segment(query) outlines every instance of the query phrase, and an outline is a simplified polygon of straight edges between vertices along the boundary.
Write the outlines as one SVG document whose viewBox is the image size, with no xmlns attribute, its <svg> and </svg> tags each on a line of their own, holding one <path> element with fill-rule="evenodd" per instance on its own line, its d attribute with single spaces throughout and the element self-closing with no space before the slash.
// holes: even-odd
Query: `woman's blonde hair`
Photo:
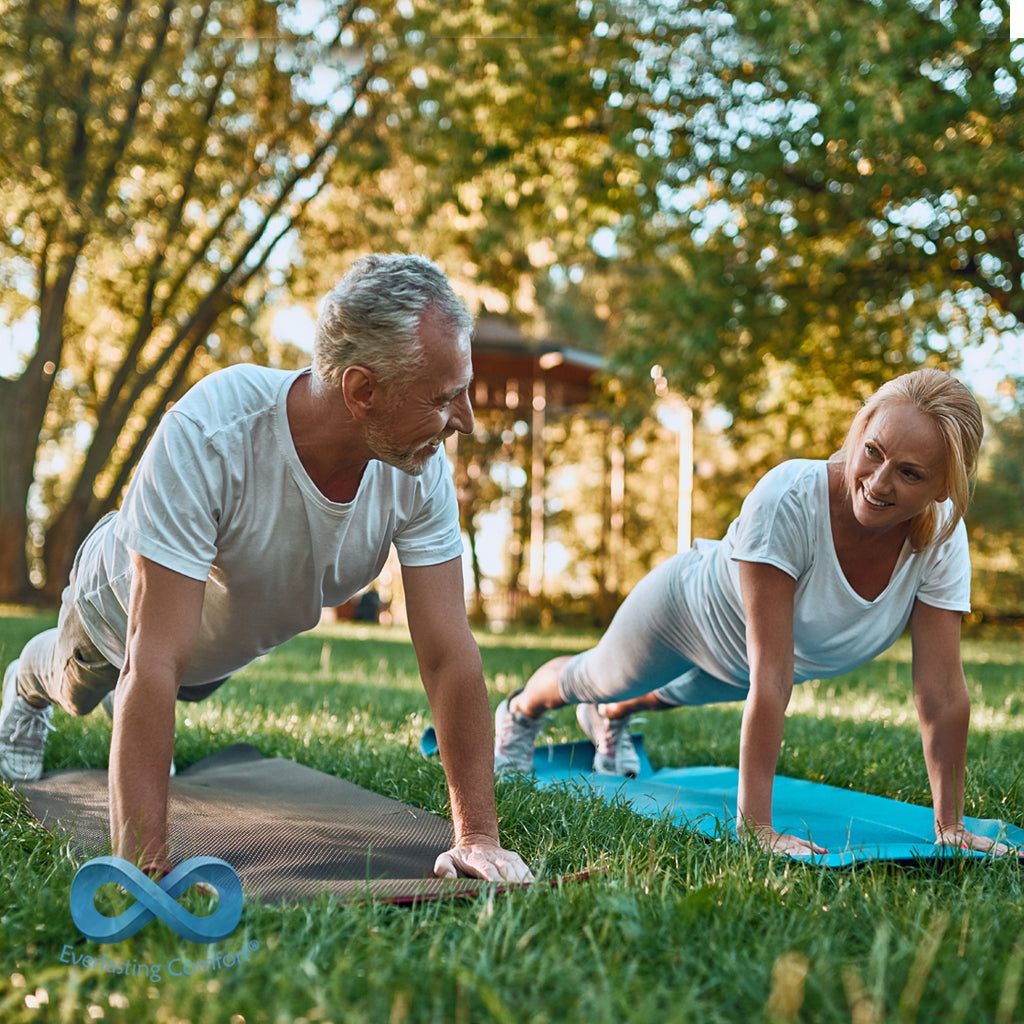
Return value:
<svg viewBox="0 0 1024 1024">
<path fill-rule="evenodd" d="M 910 403 L 933 419 L 942 438 L 945 454 L 945 483 L 953 511 L 939 529 L 939 502 L 934 502 L 911 521 L 910 539 L 913 550 L 920 551 L 934 543 L 939 544 L 950 537 L 965 514 L 970 501 L 984 429 L 981 411 L 975 398 L 966 386 L 949 374 L 937 369 L 922 369 L 899 376 L 881 386 L 865 403 L 854 419 L 842 447 L 832 459 L 845 467 L 843 474 L 847 495 L 853 488 L 851 456 L 859 447 L 875 414 L 883 407 L 899 403 Z"/>
</svg>

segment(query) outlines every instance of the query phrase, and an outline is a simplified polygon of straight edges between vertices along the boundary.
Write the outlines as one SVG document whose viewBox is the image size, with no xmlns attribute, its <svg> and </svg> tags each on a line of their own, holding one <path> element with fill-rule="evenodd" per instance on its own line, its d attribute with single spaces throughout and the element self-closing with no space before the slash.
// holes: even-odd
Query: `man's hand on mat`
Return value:
<svg viewBox="0 0 1024 1024">
<path fill-rule="evenodd" d="M 172 866 L 164 859 L 159 861 L 152 861 L 140 866 L 140 870 L 154 882 L 159 882 L 171 872 Z"/>
<path fill-rule="evenodd" d="M 455 847 L 439 856 L 434 864 L 434 876 L 441 878 L 456 878 L 460 874 L 481 878 L 490 881 L 503 881 L 517 883 L 526 883 L 534 881 L 534 876 L 518 854 L 505 849 L 488 837 L 470 837 L 462 840 Z"/>
<path fill-rule="evenodd" d="M 972 833 L 962 827 L 943 829 L 937 827 L 936 845 L 948 846 L 980 852 L 987 852 L 996 855 L 1005 855 L 1016 851 L 1007 844 L 990 838 Z"/>
<path fill-rule="evenodd" d="M 165 860 L 149 862 L 139 869 L 153 881 L 158 883 L 169 874 L 173 869 L 169 862 Z M 192 888 L 202 896 L 207 897 L 214 897 L 219 896 L 218 890 L 207 882 L 201 881 L 193 884 Z"/>
</svg>

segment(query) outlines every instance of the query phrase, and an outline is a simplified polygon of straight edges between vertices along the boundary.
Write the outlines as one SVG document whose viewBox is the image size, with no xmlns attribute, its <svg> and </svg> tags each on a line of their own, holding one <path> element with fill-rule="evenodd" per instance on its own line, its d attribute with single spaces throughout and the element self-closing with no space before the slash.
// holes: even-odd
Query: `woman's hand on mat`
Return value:
<svg viewBox="0 0 1024 1024">
<path fill-rule="evenodd" d="M 517 883 L 531 883 L 535 877 L 517 853 L 506 850 L 488 837 L 465 838 L 450 850 L 438 856 L 434 866 L 434 876 L 441 878 L 455 878 L 462 874 L 490 881 L 503 881 Z"/>
<path fill-rule="evenodd" d="M 809 840 L 791 834 L 777 833 L 773 828 L 769 835 L 760 834 L 758 838 L 764 848 L 776 853 L 784 853 L 793 855 L 828 854 L 827 849 Z"/>
<path fill-rule="evenodd" d="M 936 845 L 947 846 L 974 851 L 991 853 L 995 855 L 1005 855 L 1016 851 L 1006 843 L 973 833 L 960 826 L 955 828 L 943 829 L 936 827 Z"/>
<path fill-rule="evenodd" d="M 753 836 L 762 849 L 770 852 L 794 855 L 823 854 L 829 853 L 827 849 L 808 840 L 791 834 L 779 833 L 772 827 L 747 824 L 740 831 Z"/>
</svg>

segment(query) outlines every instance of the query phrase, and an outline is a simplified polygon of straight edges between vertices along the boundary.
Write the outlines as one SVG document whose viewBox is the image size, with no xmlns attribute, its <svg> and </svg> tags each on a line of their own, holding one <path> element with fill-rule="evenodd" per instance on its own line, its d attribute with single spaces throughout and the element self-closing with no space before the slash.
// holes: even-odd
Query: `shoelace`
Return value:
<svg viewBox="0 0 1024 1024">
<path fill-rule="evenodd" d="M 56 727 L 51 724 L 49 717 L 43 714 L 25 714 L 17 720 L 10 734 L 10 743 L 31 742 L 39 745 L 44 739 L 47 731 L 56 731 Z"/>
<path fill-rule="evenodd" d="M 621 720 L 614 721 L 596 713 L 599 724 L 597 740 L 598 751 L 602 756 L 614 758 L 617 745 L 622 729 Z"/>
<path fill-rule="evenodd" d="M 520 747 L 532 746 L 536 733 L 524 731 L 517 736 L 515 735 L 517 730 L 522 728 L 521 724 L 515 721 L 515 713 L 510 710 L 503 722 L 500 739 L 500 747 L 504 750 Z"/>
</svg>

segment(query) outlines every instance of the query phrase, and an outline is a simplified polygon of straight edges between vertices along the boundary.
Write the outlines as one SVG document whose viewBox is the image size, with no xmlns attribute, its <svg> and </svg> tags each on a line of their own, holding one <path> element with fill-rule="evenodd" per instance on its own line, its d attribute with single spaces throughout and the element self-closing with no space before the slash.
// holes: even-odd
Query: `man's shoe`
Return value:
<svg viewBox="0 0 1024 1024">
<path fill-rule="evenodd" d="M 514 693 L 500 703 L 496 710 L 495 723 L 495 748 L 494 767 L 495 775 L 511 772 L 529 773 L 533 768 L 534 748 L 537 736 L 542 726 L 543 718 L 535 718 L 510 710 L 510 700 L 518 694 Z"/>
<path fill-rule="evenodd" d="M 595 704 L 579 704 L 576 712 L 578 723 L 596 748 L 592 771 L 598 773 L 634 777 L 639 775 L 640 763 L 629 732 L 630 716 L 613 720 L 601 715 Z"/>
<path fill-rule="evenodd" d="M 19 661 L 15 660 L 8 667 L 4 675 L 0 713 L 0 776 L 9 783 L 34 782 L 41 778 L 47 732 L 54 729 L 50 722 L 53 707 L 35 708 L 17 693 L 17 676 Z"/>
</svg>

